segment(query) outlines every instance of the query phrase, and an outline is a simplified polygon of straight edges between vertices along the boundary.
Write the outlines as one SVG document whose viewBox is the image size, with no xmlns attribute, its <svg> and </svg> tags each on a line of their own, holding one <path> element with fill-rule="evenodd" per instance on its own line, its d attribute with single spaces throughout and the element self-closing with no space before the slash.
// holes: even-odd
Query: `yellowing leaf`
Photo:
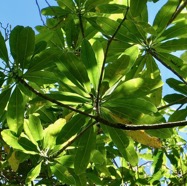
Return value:
<svg viewBox="0 0 187 186">
<path fill-rule="evenodd" d="M 19 162 L 20 163 L 18 159 L 16 157 L 16 152 L 14 151 L 11 155 L 9 159 L 8 160 L 9 163 L 13 171 L 16 172 L 19 166 Z"/>
<path fill-rule="evenodd" d="M 127 135 L 131 137 L 133 140 L 138 142 L 144 145 L 149 146 L 155 148 L 161 148 L 162 146 L 162 144 L 160 140 L 159 139 L 159 138 L 151 136 L 144 131 L 142 130 L 139 130 L 135 131 L 126 131 Z M 118 122 L 126 124 L 129 124 L 130 123 L 127 119 L 116 116 L 118 115 L 112 114 L 110 112 L 110 114 L 115 121 Z"/>
<path fill-rule="evenodd" d="M 155 137 L 153 137 L 147 134 L 145 131 L 141 130 L 136 130 L 138 131 L 126 131 L 126 132 L 128 135 L 129 136 L 135 141 L 136 141 L 144 145 L 149 146 L 155 148 L 160 148 L 162 147 L 161 140 L 160 142 L 159 138 Z"/>
</svg>

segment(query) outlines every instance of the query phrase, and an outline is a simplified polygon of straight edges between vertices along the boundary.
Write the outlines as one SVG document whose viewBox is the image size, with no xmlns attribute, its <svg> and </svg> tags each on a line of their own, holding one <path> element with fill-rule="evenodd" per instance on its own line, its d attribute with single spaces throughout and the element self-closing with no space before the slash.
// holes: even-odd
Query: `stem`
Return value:
<svg viewBox="0 0 187 186">
<path fill-rule="evenodd" d="M 173 105 L 178 104 L 182 101 L 186 101 L 185 100 L 187 101 L 187 97 L 183 97 L 185 98 L 182 98 L 173 102 L 170 102 L 172 103 L 156 108 L 159 110 L 161 110 L 169 107 Z"/>
<path fill-rule="evenodd" d="M 99 80 L 98 89 L 96 100 L 96 105 L 97 115 L 100 115 L 99 103 L 100 101 L 100 93 L 102 80 L 104 75 L 104 71 L 106 62 L 107 56 L 109 49 L 110 46 L 116 35 L 124 22 L 127 18 L 127 15 L 129 8 L 128 6 L 127 9 L 123 19 L 120 23 L 119 25 L 110 39 L 108 40 L 106 48 L 104 55 L 103 63 L 102 66 Z"/>
<path fill-rule="evenodd" d="M 187 125 L 187 121 L 185 120 L 173 122 L 162 123 L 152 124 L 143 124 L 139 125 L 131 124 L 115 123 L 113 123 L 101 118 L 98 118 L 98 121 L 105 125 L 115 128 L 126 130 L 152 130 L 156 129 L 171 128 L 181 126 L 185 126 Z"/>
<path fill-rule="evenodd" d="M 81 10 L 77 10 L 80 12 L 78 12 L 78 16 L 80 24 L 80 28 L 81 32 L 83 38 L 85 38 L 85 36 L 83 24 L 82 17 Z"/>
<path fill-rule="evenodd" d="M 75 112 L 91 118 L 93 119 L 97 118 L 96 117 L 80 110 L 74 108 L 60 102 L 54 99 L 49 97 L 44 94 L 41 93 L 37 91 L 26 82 L 20 77 L 18 76 L 16 76 L 16 79 L 26 87 L 32 92 L 38 96 L 53 103 L 58 105 L 59 106 L 66 108 Z"/>
<path fill-rule="evenodd" d="M 31 91 L 36 94 L 36 95 L 57 105 L 68 109 L 85 116 L 90 117 L 90 118 L 95 120 L 95 122 L 91 124 L 99 123 L 98 122 L 111 127 L 126 130 L 150 130 L 155 129 L 170 128 L 187 125 L 187 121 L 186 120 L 180 121 L 163 123 L 153 124 L 146 124 L 136 125 L 130 124 L 116 123 L 110 122 L 104 119 L 99 116 L 94 116 L 80 110 L 73 108 L 58 101 L 43 94 L 39 92 L 34 89 L 21 78 L 22 77 L 16 76 L 16 79 Z M 88 130 L 86 129 L 85 129 L 84 130 Z M 83 132 L 85 131 L 81 131 Z"/>
<path fill-rule="evenodd" d="M 151 50 L 149 50 L 149 53 L 156 59 L 164 66 L 175 74 L 183 83 L 187 85 L 187 83 L 185 79 L 173 69 L 165 62 L 161 59 L 160 59 L 158 55 L 155 51 Z"/>
<path fill-rule="evenodd" d="M 59 156 L 65 149 L 66 151 L 67 146 L 68 147 L 76 140 L 81 136 L 91 127 L 97 123 L 96 121 L 88 125 L 83 129 L 81 129 L 83 130 L 79 133 L 72 139 L 71 138 L 64 143 L 66 144 L 62 147 L 63 148 L 59 150 L 56 154 L 49 158 L 55 158 Z"/>
<path fill-rule="evenodd" d="M 180 7 L 181 0 L 180 0 L 179 4 L 176 10 L 169 21 L 167 25 L 167 26 L 171 24 L 180 13 L 186 6 L 187 5 L 187 1 L 185 1 Z"/>
</svg>

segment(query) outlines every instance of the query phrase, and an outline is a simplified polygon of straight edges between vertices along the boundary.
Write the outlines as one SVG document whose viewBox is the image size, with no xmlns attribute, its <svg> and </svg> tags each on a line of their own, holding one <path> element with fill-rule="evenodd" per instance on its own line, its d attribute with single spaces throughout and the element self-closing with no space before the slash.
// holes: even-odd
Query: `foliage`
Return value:
<svg viewBox="0 0 187 186">
<path fill-rule="evenodd" d="M 0 33 L 0 56 L 1 60 L 0 75 L 0 120 L 1 124 L 0 183 L 6 185 L 92 185 L 160 185 L 164 183 L 168 185 L 184 185 L 186 181 L 187 168 L 186 147 L 186 141 L 183 137 L 186 131 L 187 75 L 187 37 L 186 33 L 187 29 L 186 12 L 187 1 L 168 0 L 164 6 L 158 11 L 152 25 L 148 21 L 148 12 L 153 10 L 148 8 L 148 2 L 144 0 L 57 0 L 57 6 L 50 6 L 42 9 L 41 13 L 47 17 L 46 24 L 42 26 L 36 26 L 37 33 L 30 27 L 17 26 L 11 31 L 8 41 Z M 164 67 L 175 75 L 163 82 L 160 70 Z M 162 90 L 166 83 L 172 88 L 174 93 L 163 95 Z M 175 52 L 180 50 L 184 52 L 180 57 Z M 152 2 L 157 7 L 156 0 Z"/>
</svg>

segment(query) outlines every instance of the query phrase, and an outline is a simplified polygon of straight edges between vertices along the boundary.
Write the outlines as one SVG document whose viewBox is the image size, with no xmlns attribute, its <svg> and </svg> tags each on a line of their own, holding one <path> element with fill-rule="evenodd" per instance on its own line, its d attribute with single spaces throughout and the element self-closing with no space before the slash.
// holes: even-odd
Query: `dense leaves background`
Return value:
<svg viewBox="0 0 187 186">
<path fill-rule="evenodd" d="M 57 0 L 58 5 L 44 8 L 41 12 L 47 18 L 45 25 L 36 26 L 37 33 L 30 27 L 17 26 L 11 31 L 8 40 L 0 33 L 0 56 L 1 60 L 0 75 L 1 90 L 0 94 L 1 148 L 0 156 L 1 184 L 8 185 L 82 185 L 159 185 L 163 184 L 172 185 L 182 185 L 186 183 L 186 142 L 185 138 L 187 109 L 187 59 L 186 55 L 187 43 L 186 32 L 187 28 L 186 15 L 187 0 L 168 0 L 158 12 L 151 26 L 148 21 L 148 10 L 146 0 L 104 0 Z M 158 64 L 175 74 L 165 82 L 175 91 L 171 94 L 163 95 L 162 90 L 165 85 Z M 183 51 L 181 56 L 175 55 L 177 51 Z"/>
</svg>

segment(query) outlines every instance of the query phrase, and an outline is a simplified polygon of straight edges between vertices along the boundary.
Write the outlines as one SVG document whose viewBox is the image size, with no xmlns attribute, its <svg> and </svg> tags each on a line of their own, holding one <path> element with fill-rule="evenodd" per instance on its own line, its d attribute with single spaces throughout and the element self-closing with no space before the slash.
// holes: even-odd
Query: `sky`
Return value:
<svg viewBox="0 0 187 186">
<path fill-rule="evenodd" d="M 11 25 L 12 28 L 16 26 L 16 25 L 29 26 L 33 28 L 38 25 L 42 25 L 42 22 L 39 13 L 38 8 L 36 4 L 36 0 L 1 0 L 0 13 L 0 22 L 4 28 L 8 25 L 7 24 Z M 161 0 L 155 4 L 151 2 L 152 3 L 148 3 L 148 6 L 150 10 L 149 13 L 149 21 L 152 25 L 152 23 L 156 14 L 160 8 L 166 1 L 167 0 Z M 175 75 L 168 71 L 166 71 L 166 69 L 161 66 L 160 65 L 162 74 L 164 80 Z M 41 9 L 42 8 L 47 7 L 47 5 L 46 0 L 38 0 Z M 163 92 L 165 94 L 172 91 L 173 90 L 169 89 L 166 85 L 166 87 L 164 87 Z M 56 4 L 56 0 L 48 0 L 48 2 L 50 5 Z M 2 32 L 3 33 L 3 29 L 0 29 Z"/>
</svg>

